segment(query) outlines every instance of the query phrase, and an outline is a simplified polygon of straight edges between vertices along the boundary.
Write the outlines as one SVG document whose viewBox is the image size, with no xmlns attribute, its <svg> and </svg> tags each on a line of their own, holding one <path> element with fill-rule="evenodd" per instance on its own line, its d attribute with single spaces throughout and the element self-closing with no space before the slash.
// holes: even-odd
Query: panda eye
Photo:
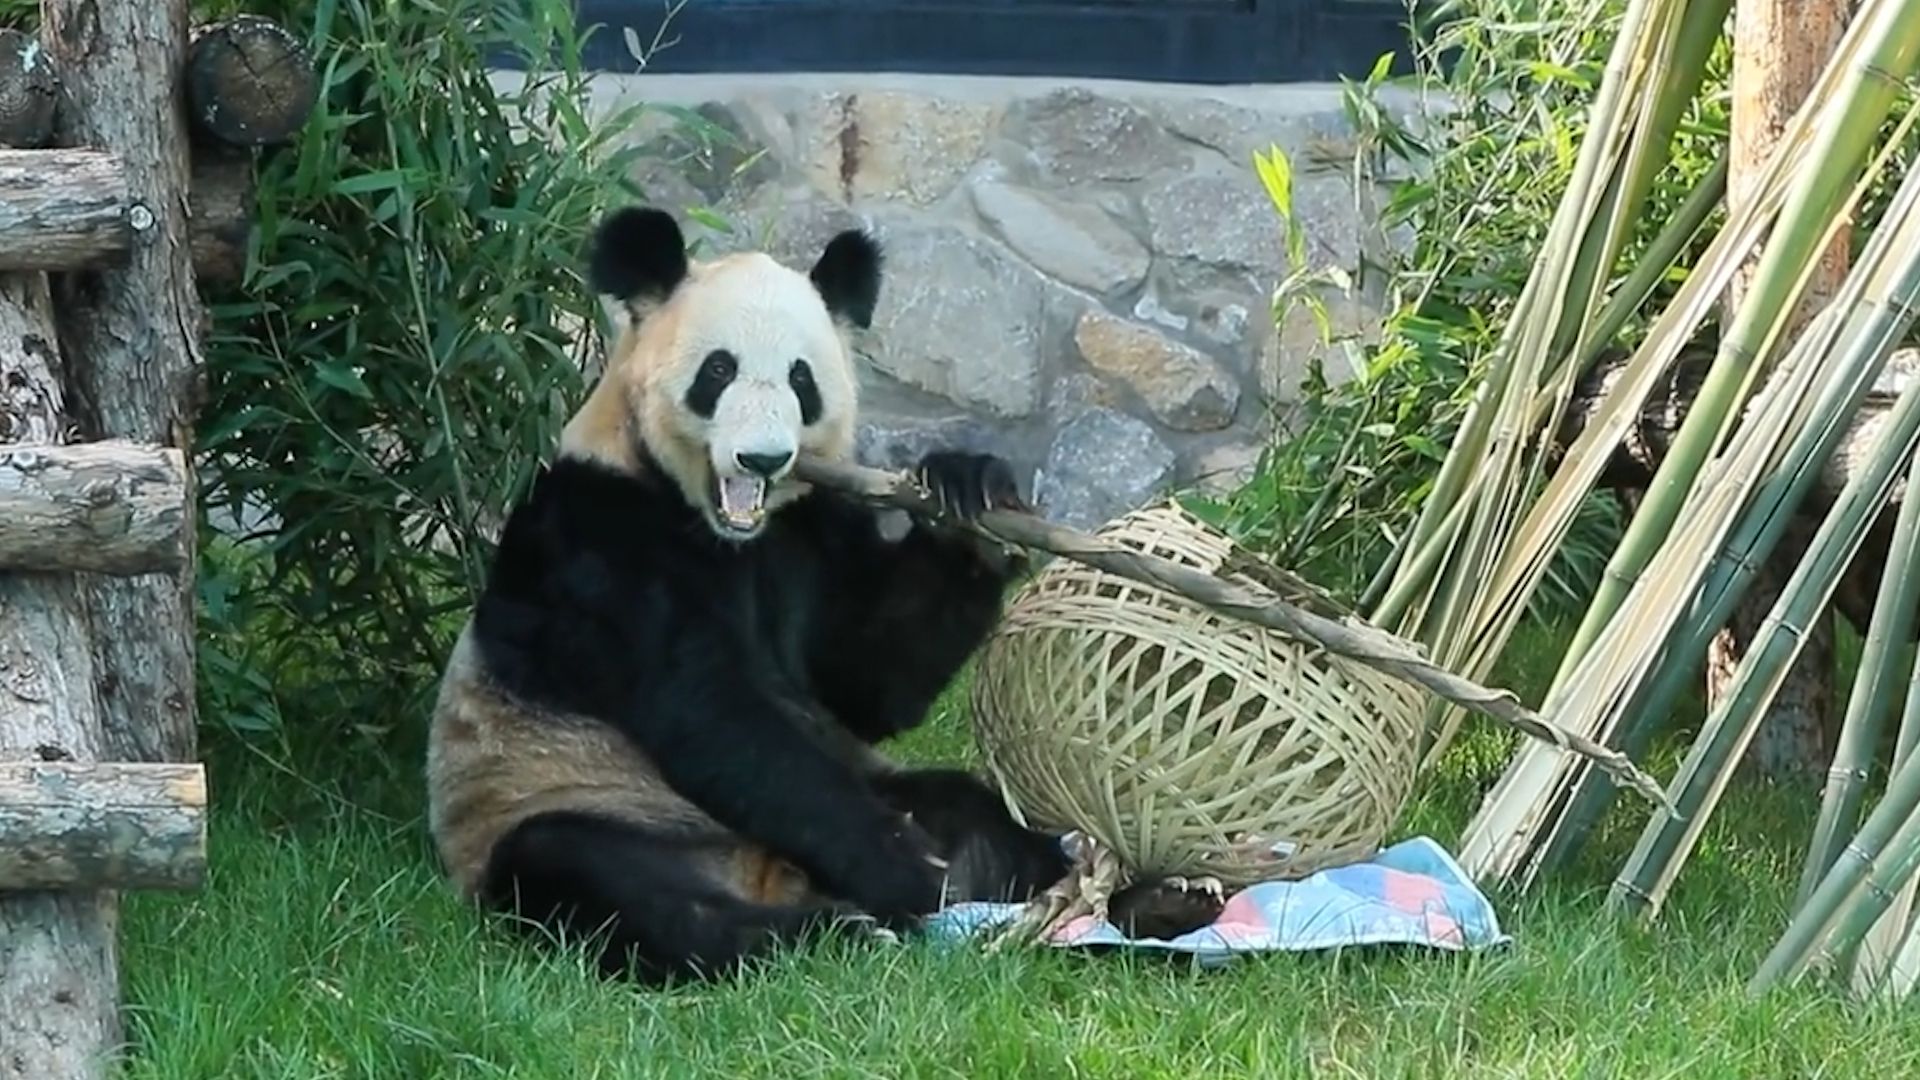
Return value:
<svg viewBox="0 0 1920 1080">
<path fill-rule="evenodd" d="M 818 421 L 823 409 L 821 397 L 809 364 L 804 360 L 794 360 L 789 371 L 789 383 L 798 400 L 801 410 L 803 424 L 809 426 Z"/>
<path fill-rule="evenodd" d="M 708 420 L 713 416 L 720 396 L 737 372 L 737 359 L 727 350 L 715 350 L 706 356 L 686 394 L 686 406 L 696 415 Z"/>
<path fill-rule="evenodd" d="M 716 350 L 706 357 L 698 374 L 698 378 L 724 384 L 732 379 L 737 371 L 737 361 L 731 353 L 725 350 Z"/>
</svg>

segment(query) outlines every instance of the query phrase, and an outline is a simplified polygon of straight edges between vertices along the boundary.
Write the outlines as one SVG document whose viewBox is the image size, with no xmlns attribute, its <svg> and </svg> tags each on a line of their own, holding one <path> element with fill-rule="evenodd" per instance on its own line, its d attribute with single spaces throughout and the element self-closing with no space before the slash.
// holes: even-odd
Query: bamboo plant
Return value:
<svg viewBox="0 0 1920 1080">
<path fill-rule="evenodd" d="M 1668 714 L 1688 675 L 1695 673 L 1712 637 L 1727 620 L 1756 567 L 1764 563 L 1886 361 L 1888 350 L 1905 326 L 1880 295 L 1867 292 L 1888 256 L 1903 253 L 1898 235 L 1886 230 L 1872 239 L 1832 307 L 1813 321 L 1775 373 L 1782 382 L 1775 397 L 1785 419 L 1751 415 L 1698 489 L 1712 497 L 1697 496 L 1680 531 L 1670 538 L 1643 575 L 1643 582 L 1658 582 L 1668 595 L 1646 594 L 1639 606 L 1617 613 L 1613 641 L 1638 656 L 1642 666 L 1626 670 L 1613 663 L 1611 680 L 1579 675 L 1557 686 L 1546 711 L 1588 735 L 1610 736 L 1615 722 L 1629 726 L 1632 738 L 1622 741 L 1630 756 L 1639 752 L 1658 719 Z M 1598 810 L 1581 786 L 1588 773 L 1577 764 L 1530 754 L 1523 748 L 1509 774 L 1524 794 L 1499 789 L 1488 805 L 1518 798 L 1520 809 L 1488 809 L 1470 833 L 1469 848 L 1494 842 L 1478 833 L 1490 828 L 1506 851 L 1531 857 L 1530 872 L 1538 872 L 1565 857 Z M 1677 537 L 1697 538 L 1699 528 L 1722 528 L 1731 509 L 1722 487 L 1731 476 L 1762 477 L 1740 521 L 1732 525 L 1719 552 L 1683 545 Z M 1920 194 L 1903 187 L 1889 211 L 1889 220 L 1905 220 Z M 1855 189 L 1855 198 L 1886 163 L 1898 133 Z M 1572 782 L 1556 787 L 1541 773 L 1544 768 Z M 1576 715 L 1581 710 L 1605 709 L 1600 721 Z M 1515 865 L 1511 859 L 1488 868 L 1503 875 Z M 1850 310 L 1843 343 L 1838 312 Z M 1530 763 L 1532 777 L 1518 777 L 1522 762 Z M 1700 586 L 1698 568 L 1708 566 L 1704 588 Z M 1701 266 L 1718 265 L 1711 250 Z M 1688 595 L 1699 598 L 1691 609 L 1683 602 Z M 1682 627 L 1679 620 L 1691 610 L 1693 618 Z"/>
<path fill-rule="evenodd" d="M 1370 616 L 1429 646 L 1438 661 L 1456 671 L 1486 673 L 1517 620 L 1516 605 L 1544 573 L 1544 563 L 1515 589 L 1497 594 L 1484 586 L 1511 553 L 1524 497 L 1545 474 L 1543 432 L 1556 422 L 1595 340 L 1592 331 L 1603 306 L 1604 285 L 1630 228 L 1641 216 L 1653 179 L 1666 163 L 1673 133 L 1698 87 L 1728 0 L 1634 0 L 1627 9 L 1570 185 L 1532 273 L 1421 514 L 1406 538 L 1395 574 Z M 1435 729 L 1428 758 L 1443 751 L 1460 716 L 1451 711 Z M 1551 524 L 1563 534 L 1577 505 Z"/>
<path fill-rule="evenodd" d="M 1677 626 L 1703 592 L 1707 614 L 1722 615 L 1745 582 L 1723 557 L 1738 550 L 1768 552 L 1838 436 L 1835 415 L 1806 409 L 1809 398 L 1832 406 L 1865 391 L 1857 374 L 1877 361 L 1869 349 L 1843 374 L 1775 362 L 1787 318 L 1815 264 L 1885 160 L 1870 160 L 1875 141 L 1920 46 L 1920 0 L 1867 0 L 1809 100 L 1784 133 L 1751 201 L 1738 208 L 1603 402 L 1600 412 L 1525 514 L 1519 500 L 1534 489 L 1538 460 L 1514 450 L 1557 417 L 1566 386 L 1550 377 L 1581 365 L 1542 356 L 1561 343 L 1568 309 L 1596 296 L 1568 297 L 1563 287 L 1583 280 L 1552 247 L 1596 234 L 1557 228 L 1510 323 L 1476 414 L 1442 471 L 1460 477 L 1454 499 L 1430 499 L 1414 542 L 1373 616 L 1398 616 L 1450 667 L 1476 673 L 1495 661 L 1571 519 L 1659 374 L 1693 335 L 1762 234 L 1768 234 L 1754 282 L 1719 343 L 1714 362 L 1625 537 L 1544 705 L 1565 727 L 1605 738 L 1652 679 L 1669 682 L 1698 656 L 1669 646 L 1713 636 L 1720 624 Z M 1553 835 L 1578 763 L 1525 745 L 1469 832 L 1468 869 L 1497 877 L 1520 865 L 1542 832 Z M 1631 9 L 1613 58 L 1630 55 L 1654 64 L 1679 58 L 1687 29 L 1709 24 L 1717 35 L 1726 7 L 1699 1 Z M 1593 156 L 1618 161 L 1638 128 L 1610 133 L 1598 103 L 1589 141 L 1603 144 Z M 1800 389 L 1764 414 L 1749 407 L 1763 374 Z M 1586 175 L 1577 176 L 1555 225 L 1598 207 Z M 1620 618 L 1626 597 L 1649 576 L 1662 549 L 1670 577 L 1650 585 L 1632 618 Z M 1643 72 L 1611 98 L 1619 120 L 1620 98 L 1663 82 Z M 1581 667 L 1605 630 L 1615 639 L 1592 667 Z M 1741 484 L 1734 498 L 1713 489 L 1709 476 Z M 1732 455 L 1743 421 L 1762 427 Z M 1804 352 L 1803 365 L 1830 351 L 1821 346 Z M 1713 567 L 1711 585 L 1702 589 L 1702 567 Z M 1580 349 L 1605 339 L 1579 337 Z"/>
<path fill-rule="evenodd" d="M 1426 504 L 1362 599 L 1368 617 L 1426 645 L 1440 666 L 1477 678 L 1496 663 L 1576 514 L 1657 383 L 1695 338 L 1737 273 L 1757 260 L 1752 279 L 1717 339 L 1710 365 L 1567 650 L 1539 712 L 1558 729 L 1637 752 L 1658 729 L 1834 455 L 1920 304 L 1920 170 L 1910 170 L 1837 295 L 1796 335 L 1788 330 L 1820 257 L 1853 222 L 1867 191 L 1889 170 L 1916 116 L 1908 109 L 1887 139 L 1882 130 L 1920 64 L 1920 0 L 1862 0 L 1837 50 L 1767 160 L 1621 369 L 1573 445 L 1549 468 L 1546 433 L 1557 430 L 1576 380 L 1627 325 L 1727 193 L 1726 162 L 1719 162 L 1631 270 L 1615 266 L 1726 25 L 1729 0 L 1629 0 L 1566 192 Z M 1920 618 L 1920 491 L 1904 494 L 1863 660 L 1800 879 L 1797 915 L 1753 984 L 1763 988 L 1822 959 L 1864 984 L 1908 986 L 1920 976 L 1920 753 L 1920 669 L 1897 659 Z M 1801 646 L 1799 630 L 1824 608 L 1901 475 L 1920 479 L 1920 381 L 1904 390 L 1834 504 L 1667 791 L 1676 812 L 1654 815 L 1613 885 L 1613 902 L 1658 912 Z M 1574 851 L 1611 791 L 1584 763 L 1552 747 L 1523 741 L 1468 829 L 1460 861 L 1479 878 L 1530 877 Z M 1909 683 L 1887 790 L 1857 830 L 1873 756 L 1904 675 Z M 1428 759 L 1444 750 L 1460 714 L 1451 711 L 1434 725 Z"/>
</svg>

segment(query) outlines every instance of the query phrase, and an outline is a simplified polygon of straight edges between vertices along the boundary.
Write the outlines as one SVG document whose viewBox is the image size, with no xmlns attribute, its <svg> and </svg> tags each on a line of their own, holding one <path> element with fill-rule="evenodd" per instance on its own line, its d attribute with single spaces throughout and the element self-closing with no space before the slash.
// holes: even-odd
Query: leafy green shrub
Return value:
<svg viewBox="0 0 1920 1080">
<path fill-rule="evenodd" d="M 1626 5 L 1623 0 L 1578 5 L 1553 0 L 1454 0 L 1431 17 L 1446 20 L 1414 55 L 1414 74 L 1390 78 L 1385 58 L 1366 79 L 1346 84 L 1346 110 L 1360 137 L 1351 169 L 1365 182 L 1383 182 L 1388 194 L 1381 225 L 1410 232 L 1411 246 L 1389 265 L 1363 267 L 1359 280 L 1298 277 L 1276 295 L 1276 321 L 1295 303 L 1316 304 L 1331 289 L 1369 287 L 1386 299 L 1377 344 L 1343 343 L 1356 377 L 1333 382 L 1318 368 L 1309 372 L 1297 428 L 1270 449 L 1252 482 L 1233 496 L 1203 509 L 1215 520 L 1322 584 L 1352 599 L 1362 592 L 1424 500 L 1507 311 L 1524 286 L 1573 167 L 1588 108 Z M 1641 234 L 1630 240 L 1624 266 L 1713 163 L 1726 130 L 1725 94 L 1709 92 L 1685 124 L 1672 162 L 1653 195 Z M 1591 498 L 1535 604 L 1578 608 L 1596 580 L 1623 520 L 1610 495 Z M 1398 121 L 1385 96 L 1389 89 L 1414 92 L 1421 103 L 1411 123 Z M 1724 47 L 1707 77 L 1708 88 L 1724 88 L 1730 60 Z M 1284 230 L 1292 228 L 1284 199 L 1276 199 Z"/>
<path fill-rule="evenodd" d="M 252 8 L 308 33 L 323 83 L 322 98 L 298 143 L 265 159 L 259 170 L 258 226 L 245 283 L 212 301 L 208 397 L 199 435 L 203 511 L 230 522 L 207 535 L 202 578 L 202 681 L 208 719 L 247 729 L 277 727 L 294 711 L 303 723 L 348 722 L 379 732 L 418 712 L 476 585 L 503 508 L 531 477 L 583 389 L 583 368 L 600 314 L 578 275 L 589 226 L 622 191 L 636 150 L 612 143 L 626 117 L 595 124 L 582 110 L 584 84 L 571 3 L 558 0 L 503 4 L 482 0 L 413 4 L 365 0 L 291 0 Z M 490 76 L 488 62 L 500 49 L 542 59 L 536 80 Z"/>
</svg>

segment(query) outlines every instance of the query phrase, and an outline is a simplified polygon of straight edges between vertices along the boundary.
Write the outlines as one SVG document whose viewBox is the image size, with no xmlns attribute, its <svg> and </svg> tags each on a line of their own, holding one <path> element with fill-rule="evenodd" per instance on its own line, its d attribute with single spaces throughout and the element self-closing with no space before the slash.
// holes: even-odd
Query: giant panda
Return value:
<svg viewBox="0 0 1920 1080">
<path fill-rule="evenodd" d="M 597 384 L 564 428 L 557 452 L 506 519 L 483 591 L 447 662 L 431 720 L 426 765 L 429 831 L 444 869 L 463 896 L 524 926 L 591 940 L 601 971 L 651 981 L 717 976 L 825 928 L 902 931 L 954 899 L 1024 899 L 1057 882 L 1069 867 L 1056 836 L 1023 828 L 989 787 L 961 769 L 904 769 L 883 758 L 875 744 L 915 726 L 987 634 L 1022 560 L 950 525 L 915 520 L 903 537 L 884 531 L 874 509 L 794 478 L 797 455 L 850 456 L 858 398 L 849 332 L 870 325 L 882 281 L 879 243 L 858 229 L 834 235 L 804 273 L 757 251 L 693 261 L 675 219 L 656 208 L 624 207 L 602 219 L 592 237 L 586 277 L 627 316 Z M 992 507 L 1022 506 L 1009 466 L 995 456 L 939 449 L 918 462 L 918 475 L 959 522 Z"/>
</svg>

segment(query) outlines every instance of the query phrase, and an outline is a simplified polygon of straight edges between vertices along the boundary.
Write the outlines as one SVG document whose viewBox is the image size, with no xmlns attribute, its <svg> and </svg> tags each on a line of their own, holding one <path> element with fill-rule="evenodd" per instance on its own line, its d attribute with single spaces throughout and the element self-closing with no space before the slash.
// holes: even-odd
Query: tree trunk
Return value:
<svg viewBox="0 0 1920 1080">
<path fill-rule="evenodd" d="M 1849 0 L 1737 0 L 1734 18 L 1733 93 L 1728 202 L 1734 208 L 1747 202 L 1783 129 L 1804 100 L 1841 38 L 1851 13 Z M 1806 642 L 1755 736 L 1746 762 L 1768 777 L 1783 778 L 1818 773 L 1829 759 L 1834 615 L 1824 608 L 1806 629 Z M 1796 522 L 1746 592 L 1725 629 L 1712 641 L 1707 662 L 1707 692 L 1710 708 L 1722 699 L 1757 630 L 1811 536 Z M 1783 341 L 1791 341 L 1838 288 L 1846 274 L 1849 238 L 1844 229 L 1820 258 L 1800 302 L 1789 321 Z M 1752 259 L 1735 277 L 1724 303 L 1729 314 L 1739 308 L 1758 262 Z"/>
<path fill-rule="evenodd" d="M 0 895 L 0 1079 L 47 1080 L 101 1076 L 119 1039 L 117 962 L 115 956 L 116 904 L 111 894 L 98 892 L 20 892 Z M 86 607 L 73 577 L 0 572 L 0 760 L 97 759 L 101 751 Z M 0 276 L 0 439 L 53 442 L 66 422 L 48 291 L 42 275 Z"/>
<path fill-rule="evenodd" d="M 138 228 L 125 266 L 63 276 L 58 308 L 60 333 L 83 426 L 92 438 L 121 438 L 190 450 L 200 374 L 199 336 L 203 317 L 190 252 L 188 187 L 190 167 L 182 78 L 188 43 L 188 5 L 182 0 L 104 3 L 99 0 L 42 0 L 43 36 L 63 79 L 68 105 L 61 110 L 60 142 L 114 152 L 124 164 Z M 183 569 L 175 573 L 137 578 L 107 578 L 88 582 L 106 747 L 112 759 L 187 761 L 194 755 L 196 730 L 192 604 L 196 544 L 189 529 Z"/>
</svg>

